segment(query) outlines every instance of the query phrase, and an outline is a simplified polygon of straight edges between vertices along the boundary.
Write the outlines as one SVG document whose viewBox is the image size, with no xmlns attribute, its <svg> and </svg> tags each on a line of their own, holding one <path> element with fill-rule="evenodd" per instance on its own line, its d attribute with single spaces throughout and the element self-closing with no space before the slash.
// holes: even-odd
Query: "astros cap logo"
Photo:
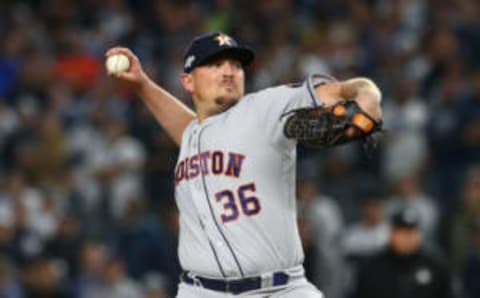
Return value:
<svg viewBox="0 0 480 298">
<path fill-rule="evenodd" d="M 223 34 L 225 33 L 220 33 L 217 37 L 213 38 L 218 42 L 219 46 L 228 45 L 228 46 L 232 46 L 232 42 L 231 38 L 227 35 Z"/>
</svg>

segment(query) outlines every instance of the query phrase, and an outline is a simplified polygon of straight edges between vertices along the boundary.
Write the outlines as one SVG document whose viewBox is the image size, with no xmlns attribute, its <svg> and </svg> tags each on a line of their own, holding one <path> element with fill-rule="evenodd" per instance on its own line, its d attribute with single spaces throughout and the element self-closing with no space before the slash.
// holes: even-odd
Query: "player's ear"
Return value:
<svg viewBox="0 0 480 298">
<path fill-rule="evenodd" d="M 193 93 L 194 89 L 193 78 L 191 74 L 189 73 L 182 73 L 180 77 L 182 84 L 186 91 L 190 92 L 188 93 Z"/>
</svg>

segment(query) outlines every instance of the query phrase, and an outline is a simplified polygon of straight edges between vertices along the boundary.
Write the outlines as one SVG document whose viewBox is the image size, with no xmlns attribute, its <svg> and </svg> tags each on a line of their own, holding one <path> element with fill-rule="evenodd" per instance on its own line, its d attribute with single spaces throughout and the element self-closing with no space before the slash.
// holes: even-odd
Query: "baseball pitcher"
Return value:
<svg viewBox="0 0 480 298">
<path fill-rule="evenodd" d="M 131 84 L 159 122 L 181 148 L 175 170 L 175 193 L 180 215 L 179 258 L 184 271 L 180 278 L 178 297 L 323 297 L 322 293 L 306 280 L 302 264 L 304 258 L 297 225 L 295 189 L 296 149 L 297 142 L 316 147 L 325 148 L 357 140 L 366 141 L 381 128 L 380 92 L 373 82 L 362 77 L 340 82 L 328 76 L 311 76 L 303 84 L 278 86 L 248 94 L 244 90 L 245 75 L 244 70 L 254 59 L 254 52 L 223 33 L 209 33 L 195 37 L 184 53 L 184 72 L 181 76 L 182 85 L 192 96 L 196 112 L 191 111 L 166 91 L 154 83 L 143 71 L 137 57 L 127 48 L 111 48 L 106 55 L 123 54 L 130 59 L 128 71 L 111 74 L 117 79 Z"/>
</svg>

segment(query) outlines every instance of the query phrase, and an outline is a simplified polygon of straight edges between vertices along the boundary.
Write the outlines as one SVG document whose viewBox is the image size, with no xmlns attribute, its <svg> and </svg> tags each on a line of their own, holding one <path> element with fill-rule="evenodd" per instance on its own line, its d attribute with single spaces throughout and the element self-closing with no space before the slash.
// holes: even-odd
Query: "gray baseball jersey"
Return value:
<svg viewBox="0 0 480 298">
<path fill-rule="evenodd" d="M 181 149 L 175 172 L 175 194 L 180 216 L 179 257 L 182 268 L 200 275 L 218 278 L 239 278 L 301 266 L 304 257 L 297 227 L 295 183 L 296 161 L 296 141 L 286 138 L 283 133 L 284 113 L 297 108 L 318 105 L 318 100 L 315 96 L 313 79 L 309 78 L 303 85 L 274 87 L 246 95 L 234 106 L 222 113 L 208 118 L 201 123 L 194 119 L 183 132 Z M 332 79 L 322 76 L 316 85 Z"/>
</svg>

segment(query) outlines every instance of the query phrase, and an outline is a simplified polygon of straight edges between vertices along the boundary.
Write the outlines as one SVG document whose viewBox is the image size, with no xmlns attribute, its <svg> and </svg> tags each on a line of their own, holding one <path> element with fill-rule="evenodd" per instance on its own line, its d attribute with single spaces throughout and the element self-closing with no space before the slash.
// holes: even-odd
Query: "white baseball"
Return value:
<svg viewBox="0 0 480 298">
<path fill-rule="evenodd" d="M 115 54 L 110 56 L 106 59 L 106 64 L 105 62 L 107 73 L 110 74 L 119 73 L 124 72 L 129 70 L 130 64 L 129 58 L 126 55 L 122 54 Z"/>
</svg>

